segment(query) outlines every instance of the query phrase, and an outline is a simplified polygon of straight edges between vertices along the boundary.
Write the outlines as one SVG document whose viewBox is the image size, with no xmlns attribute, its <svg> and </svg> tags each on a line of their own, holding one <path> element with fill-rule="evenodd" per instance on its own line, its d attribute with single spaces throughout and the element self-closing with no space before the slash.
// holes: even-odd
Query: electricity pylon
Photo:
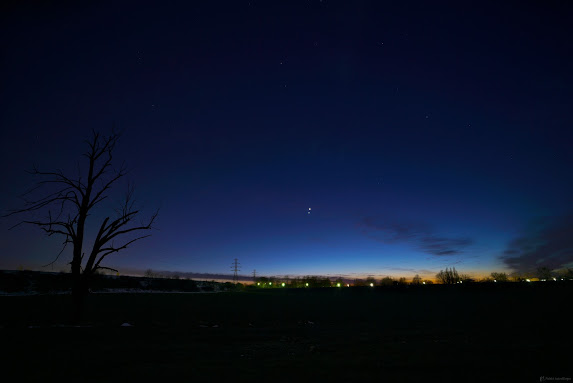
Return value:
<svg viewBox="0 0 573 383">
<path fill-rule="evenodd" d="M 230 270 L 234 270 L 233 281 L 236 285 L 238 282 L 238 271 L 240 271 L 240 263 L 239 263 L 237 258 L 235 258 Z"/>
</svg>

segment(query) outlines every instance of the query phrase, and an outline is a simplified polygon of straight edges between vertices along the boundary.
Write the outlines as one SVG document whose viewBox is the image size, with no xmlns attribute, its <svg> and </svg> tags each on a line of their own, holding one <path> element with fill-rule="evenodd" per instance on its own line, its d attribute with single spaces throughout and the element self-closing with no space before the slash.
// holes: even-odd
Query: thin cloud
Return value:
<svg viewBox="0 0 573 383">
<path fill-rule="evenodd" d="M 408 268 L 396 267 L 388 267 L 387 270 L 396 271 L 409 272 L 413 274 L 422 274 L 426 275 L 431 274 L 435 274 L 436 272 L 431 270 L 425 269 Z"/>
<path fill-rule="evenodd" d="M 368 229 L 364 232 L 371 238 L 384 243 L 408 242 L 423 252 L 439 257 L 446 256 L 453 256 L 462 254 L 465 248 L 473 243 L 473 239 L 467 238 L 447 237 L 436 234 L 429 225 L 414 223 L 382 223 L 378 222 L 372 217 L 367 217 L 363 219 L 362 224 Z"/>
<path fill-rule="evenodd" d="M 530 228 L 520 236 L 512 240 L 508 245 L 501 258 L 504 263 L 510 268 L 518 272 L 531 272 L 541 267 L 546 267 L 550 269 L 556 269 L 564 267 L 570 267 L 573 262 L 573 214 L 563 216 L 548 218 L 538 220 L 536 224 Z"/>
</svg>

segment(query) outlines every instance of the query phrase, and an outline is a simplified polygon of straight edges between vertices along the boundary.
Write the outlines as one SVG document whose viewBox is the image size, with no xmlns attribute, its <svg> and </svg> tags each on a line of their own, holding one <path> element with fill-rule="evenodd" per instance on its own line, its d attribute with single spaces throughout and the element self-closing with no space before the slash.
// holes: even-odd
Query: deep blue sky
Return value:
<svg viewBox="0 0 573 383">
<path fill-rule="evenodd" d="M 20 206 L 17 196 L 35 182 L 25 171 L 35 163 L 46 169 L 60 168 L 73 172 L 92 128 L 108 134 L 114 125 L 124 133 L 117 151 L 118 161 L 126 160 L 146 215 L 161 207 L 154 235 L 107 262 L 121 270 L 146 269 L 218 273 L 228 272 L 233 258 L 239 258 L 245 274 L 320 274 L 412 276 L 416 273 L 429 277 L 448 265 L 477 276 L 494 271 L 530 270 L 543 264 L 555 269 L 573 263 L 572 173 L 573 83 L 573 7 L 566 1 L 522 2 L 349 2 L 327 0 L 267 2 L 100 2 L 90 5 L 6 5 L 1 14 L 0 155 L 2 211 Z M 0 220 L 0 268 L 38 268 L 58 253 L 59 239 L 47 239 L 35 228 L 8 229 L 17 219 Z M 65 254 L 55 270 L 63 269 L 71 254 Z"/>
</svg>

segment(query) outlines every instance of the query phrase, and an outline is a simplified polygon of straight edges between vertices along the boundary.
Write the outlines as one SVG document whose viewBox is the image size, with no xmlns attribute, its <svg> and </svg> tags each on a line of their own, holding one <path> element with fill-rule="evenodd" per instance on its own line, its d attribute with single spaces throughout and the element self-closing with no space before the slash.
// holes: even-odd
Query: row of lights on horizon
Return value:
<svg viewBox="0 0 573 383">
<path fill-rule="evenodd" d="M 341 283 L 337 283 L 336 287 L 342 287 L 342 285 Z M 286 283 L 282 282 L 284 283 L 281 283 L 281 286 L 284 287 L 286 286 Z M 455 283 L 461 284 L 464 282 L 463 281 L 459 281 Z M 309 287 L 309 283 L 305 283 L 305 287 Z M 374 287 L 374 283 L 370 283 L 370 287 Z M 525 279 L 526 282 L 531 282 L 531 280 L 529 279 Z M 554 276 L 552 279 L 553 281 L 557 281 L 557 280 Z M 547 281 L 547 279 L 541 279 L 541 281 Z M 427 283 L 424 281 L 421 283 L 424 285 Z M 346 284 L 346 287 L 350 287 L 350 284 Z M 271 286 L 272 284 L 272 282 L 267 283 Z M 493 282 L 497 282 L 496 278 L 495 280 L 494 278 Z M 260 286 L 260 282 L 258 282 L 257 285 Z M 561 278 L 561 282 L 562 281 L 565 279 Z"/>
<path fill-rule="evenodd" d="M 337 283 L 336 287 L 342 287 L 342 285 L 341 283 Z M 283 282 L 282 284 L 281 282 L 281 286 L 284 287 L 287 285 Z M 305 287 L 309 287 L 309 283 L 305 283 Z M 370 287 L 374 287 L 374 283 L 370 283 Z M 257 282 L 257 286 L 260 286 L 260 282 Z M 346 284 L 346 287 L 350 287 L 350 284 Z M 269 285 L 272 285 L 272 282 L 269 282 Z M 425 280 L 422 284 L 426 284 Z"/>
</svg>

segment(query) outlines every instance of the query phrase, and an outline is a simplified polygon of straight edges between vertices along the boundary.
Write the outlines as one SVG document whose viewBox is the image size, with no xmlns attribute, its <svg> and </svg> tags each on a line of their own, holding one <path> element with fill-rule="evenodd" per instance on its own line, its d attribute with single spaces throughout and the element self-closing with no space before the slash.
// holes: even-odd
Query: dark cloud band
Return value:
<svg viewBox="0 0 573 383">
<path fill-rule="evenodd" d="M 382 223 L 378 222 L 372 217 L 367 217 L 362 220 L 362 225 L 374 231 L 374 233 L 369 232 L 370 237 L 381 242 L 387 243 L 406 242 L 410 243 L 415 247 L 424 252 L 436 256 L 452 256 L 462 254 L 465 248 L 473 243 L 473 240 L 469 238 L 463 238 L 447 237 L 438 235 L 427 225 L 415 223 Z"/>
<path fill-rule="evenodd" d="M 540 219 L 534 225 L 509 243 L 501 258 L 506 265 L 517 272 L 531 272 L 541 267 L 546 267 L 550 269 L 556 269 L 564 267 L 570 267 L 573 263 L 573 214 L 563 216 Z"/>
</svg>

